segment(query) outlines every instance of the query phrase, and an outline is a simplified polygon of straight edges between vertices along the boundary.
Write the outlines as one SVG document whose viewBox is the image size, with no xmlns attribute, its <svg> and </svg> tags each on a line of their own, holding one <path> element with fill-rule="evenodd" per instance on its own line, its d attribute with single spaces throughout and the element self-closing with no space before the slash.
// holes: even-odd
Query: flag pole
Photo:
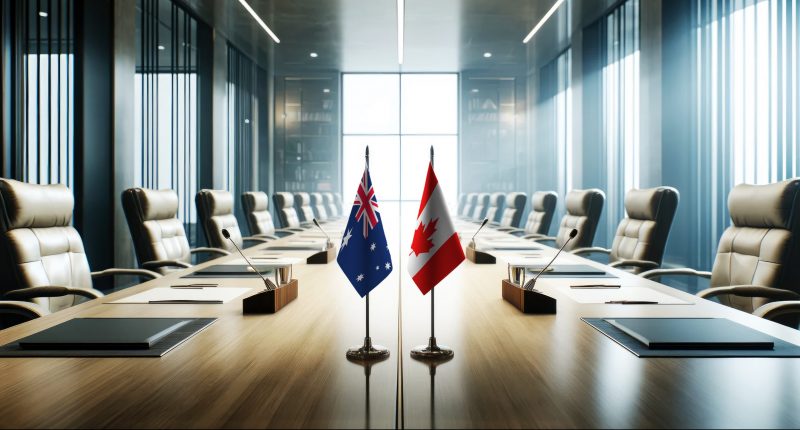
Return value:
<svg viewBox="0 0 800 430">
<path fill-rule="evenodd" d="M 365 336 L 363 345 L 359 347 L 353 347 L 348 349 L 346 356 L 349 360 L 360 361 L 365 361 L 382 360 L 388 358 L 390 353 L 388 349 L 379 345 L 373 345 L 370 335 L 369 330 L 370 313 L 369 312 L 369 292 L 365 296 Z M 367 146 L 365 150 L 365 168 L 368 173 L 369 170 L 369 147 Z"/>
<path fill-rule="evenodd" d="M 434 331 L 435 327 L 435 288 L 430 289 L 431 305 L 431 333 L 428 345 L 417 346 L 411 350 L 411 357 L 420 360 L 448 360 L 452 358 L 454 354 L 453 350 L 445 346 L 438 346 Z M 434 149 L 431 144 L 430 151 L 430 162 L 432 168 L 434 164 Z"/>
</svg>

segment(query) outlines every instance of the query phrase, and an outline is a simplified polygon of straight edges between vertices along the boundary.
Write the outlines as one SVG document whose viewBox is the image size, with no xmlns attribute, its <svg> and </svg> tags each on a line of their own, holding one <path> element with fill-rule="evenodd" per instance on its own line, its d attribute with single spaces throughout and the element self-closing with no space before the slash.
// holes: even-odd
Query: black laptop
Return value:
<svg viewBox="0 0 800 430">
<path fill-rule="evenodd" d="M 774 349 L 774 344 L 771 336 L 724 318 L 617 318 L 605 320 L 610 324 L 642 343 L 650 349 L 693 350 L 703 349 L 708 350 L 769 350 Z"/>
<path fill-rule="evenodd" d="M 20 348 L 30 350 L 119 350 L 150 349 L 153 345 L 192 321 L 194 319 L 174 318 L 76 318 L 57 325 L 24 338 L 17 342 Z"/>
</svg>

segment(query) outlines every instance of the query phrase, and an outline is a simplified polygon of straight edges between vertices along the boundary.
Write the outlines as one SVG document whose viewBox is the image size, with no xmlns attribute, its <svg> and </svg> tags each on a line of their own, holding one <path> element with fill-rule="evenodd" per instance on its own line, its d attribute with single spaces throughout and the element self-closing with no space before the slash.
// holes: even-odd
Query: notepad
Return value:
<svg viewBox="0 0 800 430">
<path fill-rule="evenodd" d="M 107 350 L 148 349 L 154 344 L 168 335 L 189 323 L 193 319 L 157 318 L 75 318 L 22 339 L 18 343 L 21 348 L 31 350 Z"/>
<path fill-rule="evenodd" d="M 617 318 L 615 319 L 606 319 L 607 322 L 651 349 L 670 349 L 681 350 L 702 349 L 725 350 L 767 350 L 775 348 L 772 337 L 761 332 L 723 318 Z"/>
<path fill-rule="evenodd" d="M 239 288 L 217 287 L 215 288 L 202 288 L 198 289 L 176 288 L 155 288 L 114 301 L 109 303 L 120 304 L 222 304 L 230 301 L 252 290 L 252 288 Z"/>
<path fill-rule="evenodd" d="M 220 264 L 212 266 L 196 271 L 182 277 L 184 278 L 201 277 L 223 278 L 228 277 L 259 277 L 250 266 L 242 261 L 239 262 L 243 264 Z M 261 262 L 254 262 L 254 266 L 263 274 L 267 274 L 274 268 L 275 264 L 257 264 Z"/>
<path fill-rule="evenodd" d="M 654 289 L 646 287 L 622 286 L 615 289 L 595 289 L 567 288 L 559 291 L 566 295 L 575 302 L 583 304 L 602 304 L 612 301 L 646 301 L 661 305 L 691 305 L 692 303 Z M 598 281 L 592 283 L 603 284 L 611 284 L 607 281 Z"/>
<path fill-rule="evenodd" d="M 594 275 L 604 276 L 607 273 L 603 270 L 586 265 L 577 264 L 573 265 L 551 265 L 552 270 L 549 270 L 545 273 L 549 276 Z M 533 265 L 528 267 L 528 270 L 535 273 L 539 272 L 546 265 Z"/>
</svg>

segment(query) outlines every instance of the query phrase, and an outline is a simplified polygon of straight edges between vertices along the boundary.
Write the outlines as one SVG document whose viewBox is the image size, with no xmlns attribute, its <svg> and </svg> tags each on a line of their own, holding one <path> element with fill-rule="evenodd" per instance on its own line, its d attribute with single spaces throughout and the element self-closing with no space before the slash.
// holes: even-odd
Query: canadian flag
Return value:
<svg viewBox="0 0 800 430">
<path fill-rule="evenodd" d="M 411 252 L 409 257 L 408 270 L 413 280 L 423 294 L 426 294 L 459 265 L 465 258 L 463 250 L 450 218 L 443 194 L 431 164 L 430 163 L 417 219 L 417 224 L 411 246 Z"/>
</svg>

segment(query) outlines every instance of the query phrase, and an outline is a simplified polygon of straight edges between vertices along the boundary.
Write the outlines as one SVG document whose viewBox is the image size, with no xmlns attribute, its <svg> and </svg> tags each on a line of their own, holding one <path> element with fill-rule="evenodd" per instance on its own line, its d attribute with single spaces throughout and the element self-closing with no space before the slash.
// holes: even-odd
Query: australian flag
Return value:
<svg viewBox="0 0 800 430">
<path fill-rule="evenodd" d="M 342 270 L 361 297 L 365 296 L 389 275 L 393 268 L 389 249 L 378 209 L 378 202 L 373 188 L 368 169 L 365 170 L 359 184 L 337 258 L 338 263 Z"/>
</svg>

